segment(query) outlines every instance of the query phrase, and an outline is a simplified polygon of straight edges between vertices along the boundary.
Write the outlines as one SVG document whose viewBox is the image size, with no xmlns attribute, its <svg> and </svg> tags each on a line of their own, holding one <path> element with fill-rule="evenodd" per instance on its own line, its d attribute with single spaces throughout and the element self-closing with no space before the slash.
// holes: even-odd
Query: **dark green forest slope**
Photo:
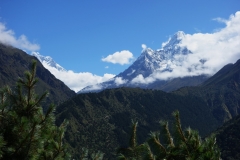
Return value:
<svg viewBox="0 0 240 160">
<path fill-rule="evenodd" d="M 216 134 L 217 143 L 221 151 L 221 157 L 225 160 L 239 160 L 240 158 L 240 119 L 240 115 L 238 115 L 224 124 L 223 126 L 217 129 Z"/>
<path fill-rule="evenodd" d="M 72 147 L 72 151 L 78 154 L 79 150 L 82 146 L 96 150 L 100 150 L 106 154 L 106 157 L 112 157 L 118 146 L 126 146 L 127 144 L 129 129 L 132 119 L 139 122 L 138 132 L 139 140 L 141 143 L 146 140 L 150 131 L 155 131 L 159 129 L 159 120 L 172 120 L 171 113 L 177 109 L 181 114 L 181 120 L 184 128 L 191 126 L 191 128 L 199 130 L 201 135 L 206 135 L 208 134 L 220 125 L 215 118 L 214 118 L 205 102 L 201 99 L 193 96 L 182 96 L 155 90 L 145 90 L 138 88 L 121 88 L 117 89 L 106 90 L 99 93 L 95 93 L 81 94 L 65 102 L 58 106 L 56 111 L 57 115 L 57 123 L 60 123 L 65 118 L 70 121 L 66 135 L 66 139 Z"/>
<path fill-rule="evenodd" d="M 227 121 L 239 114 L 240 94 L 239 86 L 240 84 L 240 60 L 234 64 L 230 64 L 224 67 L 207 81 L 200 86 L 196 87 L 185 87 L 171 93 L 166 93 L 162 91 L 123 88 L 107 90 L 97 93 L 81 94 L 66 102 L 59 106 L 57 110 L 57 119 L 59 123 L 64 118 L 68 118 L 71 122 L 67 132 L 67 139 L 75 153 L 79 153 L 76 149 L 82 146 L 105 152 L 107 157 L 114 153 L 117 147 L 126 145 L 127 135 L 131 119 L 139 121 L 139 136 L 140 142 L 144 141 L 150 131 L 157 130 L 159 120 L 164 119 L 171 120 L 171 113 L 176 109 L 180 111 L 182 123 L 184 127 L 190 126 L 194 129 L 199 130 L 201 136 L 205 136 Z"/>
<path fill-rule="evenodd" d="M 4 85 L 8 85 L 11 87 L 15 86 L 16 82 L 17 81 L 19 77 L 23 77 L 23 73 L 28 70 L 30 65 L 31 65 L 33 59 L 37 61 L 37 71 L 36 76 L 39 80 L 38 84 L 36 87 L 37 93 L 41 93 L 47 90 L 49 92 L 49 96 L 46 100 L 46 104 L 52 102 L 56 104 L 58 104 L 70 98 L 71 97 L 75 96 L 75 92 L 71 90 L 61 81 L 56 78 L 46 69 L 43 66 L 35 57 L 31 56 L 19 49 L 9 46 L 4 45 L 0 43 L 0 87 L 3 87 Z"/>
<path fill-rule="evenodd" d="M 234 64 L 229 64 L 225 66 L 214 75 L 198 87 L 188 87 L 182 88 L 176 91 L 174 91 L 175 94 L 184 96 L 189 95 L 198 97 L 204 100 L 207 105 L 216 119 L 218 119 L 218 121 L 222 123 L 227 121 L 238 115 L 240 112 L 240 60 L 239 60 Z"/>
</svg>

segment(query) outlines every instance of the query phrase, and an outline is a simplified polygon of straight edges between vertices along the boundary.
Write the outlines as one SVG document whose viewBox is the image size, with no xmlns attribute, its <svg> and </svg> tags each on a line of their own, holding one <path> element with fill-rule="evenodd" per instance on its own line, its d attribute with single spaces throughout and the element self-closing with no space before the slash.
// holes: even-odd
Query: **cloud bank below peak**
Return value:
<svg viewBox="0 0 240 160">
<path fill-rule="evenodd" d="M 100 83 L 108 80 L 109 79 L 114 77 L 116 75 L 106 73 L 102 76 L 100 76 L 93 74 L 89 72 L 81 72 L 77 73 L 71 70 L 67 70 L 57 63 L 49 56 L 44 56 L 42 55 L 38 52 L 32 52 L 31 56 L 32 55 L 38 58 L 38 60 L 42 63 L 44 67 L 50 71 L 54 76 L 64 82 L 68 87 L 76 92 L 82 89 L 87 86 L 91 85 L 97 87 L 95 84 L 98 83 Z"/>
<path fill-rule="evenodd" d="M 23 50 L 32 51 L 36 51 L 40 49 L 40 46 L 38 44 L 32 43 L 29 41 L 25 35 L 21 35 L 21 36 L 17 38 L 13 30 L 7 29 L 7 28 L 5 24 L 0 22 L 0 42 L 7 45 L 13 46 L 19 48 Z"/>
<path fill-rule="evenodd" d="M 71 70 L 60 71 L 55 68 L 43 63 L 44 67 L 50 71 L 54 76 L 64 82 L 68 87 L 76 92 L 77 92 L 87 86 L 98 84 L 108 80 L 114 77 L 116 75 L 106 73 L 102 76 L 96 75 L 92 73 L 88 72 L 81 72 L 77 73 Z"/>
</svg>

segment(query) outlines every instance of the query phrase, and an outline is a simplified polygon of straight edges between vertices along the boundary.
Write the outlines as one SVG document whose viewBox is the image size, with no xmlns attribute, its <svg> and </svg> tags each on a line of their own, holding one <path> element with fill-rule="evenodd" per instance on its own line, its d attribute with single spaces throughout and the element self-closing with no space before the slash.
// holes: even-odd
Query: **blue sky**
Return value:
<svg viewBox="0 0 240 160">
<path fill-rule="evenodd" d="M 21 47 L 29 53 L 34 50 L 45 56 L 50 56 L 58 63 L 66 69 L 71 70 L 75 73 L 86 72 L 102 77 L 105 73 L 116 75 L 126 69 L 141 54 L 142 44 L 155 50 L 161 48 L 162 43 L 167 41 L 169 37 L 178 31 L 183 31 L 188 34 L 201 33 L 213 33 L 227 25 L 218 21 L 215 18 L 227 19 L 233 14 L 240 10 L 240 0 L 231 0 L 227 1 L 221 0 L 203 0 L 199 1 L 193 0 L 164 0 L 158 1 L 134 0 L 130 1 L 126 0 L 98 0 L 80 1 L 76 0 L 68 1 L 46 1 L 48 0 L 34 1 L 29 0 L 21 1 L 0 0 L 0 20 L 1 26 L 5 32 L 9 31 L 11 35 L 18 40 L 22 40 L 28 47 Z M 116 59 L 115 63 L 107 62 L 107 56 L 112 55 L 119 51 L 119 56 L 123 55 L 125 56 Z"/>
</svg>

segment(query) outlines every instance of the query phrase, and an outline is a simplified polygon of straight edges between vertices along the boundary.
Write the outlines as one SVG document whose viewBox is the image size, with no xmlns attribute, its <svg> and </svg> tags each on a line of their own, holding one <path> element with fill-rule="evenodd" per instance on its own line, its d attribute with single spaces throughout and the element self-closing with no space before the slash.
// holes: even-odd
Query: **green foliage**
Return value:
<svg viewBox="0 0 240 160">
<path fill-rule="evenodd" d="M 200 136 L 199 136 L 198 132 L 189 128 L 184 131 L 182 129 L 179 116 L 179 113 L 180 112 L 176 111 L 172 113 L 175 118 L 174 131 L 174 133 L 172 137 L 171 135 L 168 126 L 168 122 L 161 122 L 162 131 L 163 135 L 162 137 L 165 141 L 165 143 L 161 143 L 159 139 L 159 134 L 151 134 L 150 138 L 149 138 L 148 142 L 153 154 L 154 154 L 156 159 L 164 159 L 168 160 L 172 159 L 185 160 L 194 160 L 198 159 L 211 160 L 209 159 L 215 160 L 220 159 L 220 152 L 216 144 L 216 140 L 214 135 L 211 136 L 205 139 L 205 141 L 202 141 Z"/>
<path fill-rule="evenodd" d="M 133 141 L 136 145 L 136 138 L 131 137 L 130 142 L 128 148 L 121 148 L 117 152 L 121 154 L 117 157 L 121 160 L 127 159 L 132 160 L 163 160 L 195 160 L 199 159 L 208 160 L 220 160 L 220 152 L 216 144 L 216 139 L 214 134 L 202 141 L 197 131 L 195 131 L 189 128 L 184 131 L 182 129 L 179 116 L 179 112 L 175 111 L 173 114 L 175 118 L 174 132 L 173 137 L 170 133 L 168 125 L 168 122 L 164 121 L 160 122 L 162 128 L 161 132 L 154 132 L 150 133 L 150 137 L 147 142 L 142 144 L 133 146 Z M 134 133 L 134 137 L 136 137 L 136 122 L 133 126 L 132 131 Z M 163 133 L 161 138 L 165 141 L 160 142 L 160 133 Z"/>
<path fill-rule="evenodd" d="M 218 128 L 215 132 L 217 140 L 217 143 L 221 151 L 221 155 L 222 159 L 227 160 L 239 160 L 240 158 L 240 133 L 239 135 L 240 127 L 240 115 L 237 116 L 224 124 L 222 127 Z"/>
<path fill-rule="evenodd" d="M 77 160 L 102 160 L 104 156 L 104 153 L 100 152 L 101 151 L 95 152 L 90 153 L 88 149 L 84 148 L 82 148 L 81 155 L 79 159 Z"/>
<path fill-rule="evenodd" d="M 100 151 L 104 153 L 104 158 L 113 159 L 115 158 L 116 151 L 118 146 L 125 147 L 129 145 L 128 139 L 130 139 L 129 130 L 129 122 L 133 119 L 138 121 L 138 143 L 140 144 L 144 142 L 150 131 L 154 131 L 159 129 L 159 123 L 160 118 L 168 120 L 170 125 L 173 121 L 171 114 L 175 109 L 179 110 L 183 117 L 181 119 L 183 127 L 187 127 L 189 125 L 198 130 L 201 135 L 205 136 L 217 127 L 216 122 L 209 110 L 209 108 L 201 99 L 191 96 L 185 96 L 185 97 L 161 91 L 153 90 L 145 90 L 138 88 L 119 88 L 106 90 L 99 93 L 80 94 L 63 103 L 56 108 L 56 118 L 57 124 L 60 124 L 65 118 L 69 120 L 68 128 L 66 132 L 65 141 L 69 144 L 72 156 L 76 159 L 81 156 L 80 149 L 83 147 L 96 151 Z"/>
<path fill-rule="evenodd" d="M 131 136 L 129 142 L 129 147 L 127 148 L 119 148 L 118 151 L 117 151 L 119 155 L 117 159 L 122 160 L 126 159 L 127 158 L 132 160 L 139 159 L 143 156 L 143 154 L 146 149 L 146 145 L 144 144 L 142 144 L 138 145 L 137 142 L 136 132 L 137 130 L 137 124 L 139 123 L 135 122 L 132 122 Z"/>
<path fill-rule="evenodd" d="M 16 87 L 16 91 L 12 91 L 9 87 L 4 87 L 0 92 L 1 99 L 0 100 L 0 153 L 1 159 L 22 159 L 20 160 L 29 159 L 43 159 L 50 160 L 57 159 L 55 160 L 68 159 L 70 157 L 66 150 L 66 147 L 63 143 L 63 139 L 67 123 L 65 120 L 58 128 L 55 124 L 55 118 L 53 113 L 55 108 L 53 104 L 51 104 L 44 115 L 41 103 L 47 95 L 47 91 L 40 96 L 36 94 L 34 88 L 38 80 L 35 78 L 36 70 L 36 61 L 33 61 L 31 71 L 25 72 L 25 79 L 19 79 Z"/>
</svg>

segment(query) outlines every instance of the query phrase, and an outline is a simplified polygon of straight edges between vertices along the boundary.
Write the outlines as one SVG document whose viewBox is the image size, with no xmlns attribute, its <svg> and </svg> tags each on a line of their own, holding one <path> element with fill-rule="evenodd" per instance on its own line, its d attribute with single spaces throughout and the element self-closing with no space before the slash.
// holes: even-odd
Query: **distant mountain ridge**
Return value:
<svg viewBox="0 0 240 160">
<path fill-rule="evenodd" d="M 240 89 L 239 84 L 240 86 L 240 75 L 239 71 L 240 65 L 240 59 L 236 61 L 237 62 L 233 64 L 231 63 L 226 65 L 213 76 L 211 77 L 206 81 L 202 84 L 202 86 L 217 85 L 221 85 L 226 83 L 230 83 L 234 84 L 235 88 Z"/>
<path fill-rule="evenodd" d="M 141 54 L 133 64 L 128 68 L 124 71 L 108 81 L 98 84 L 86 87 L 79 91 L 78 93 L 96 92 L 100 91 L 104 89 L 112 88 L 125 87 L 136 87 L 154 89 L 158 89 L 166 91 L 171 91 L 179 88 L 185 86 L 197 85 L 201 83 L 207 79 L 209 75 L 205 75 L 187 76 L 187 83 L 182 83 L 185 81 L 184 77 L 177 77 L 179 82 L 177 85 L 176 81 L 171 81 L 174 79 L 162 79 L 158 77 L 164 72 L 168 72 L 170 73 L 175 67 L 181 65 L 185 59 L 178 58 L 178 54 L 180 56 L 191 54 L 193 53 L 185 47 L 181 46 L 180 44 L 182 40 L 185 36 L 185 32 L 179 31 L 170 38 L 169 41 L 162 46 L 162 49 L 154 50 L 150 48 L 144 48 Z"/>
<path fill-rule="evenodd" d="M 88 86 L 80 90 L 78 93 L 98 92 L 105 89 L 124 87 L 133 87 L 131 88 L 139 87 L 145 89 L 156 89 L 165 91 L 169 92 L 185 86 L 195 86 L 200 84 L 206 80 L 210 75 L 193 75 L 189 76 L 183 75 L 178 75 L 177 77 L 169 78 L 163 78 L 162 75 L 166 73 L 172 74 L 171 73 L 175 67 L 181 66 L 184 61 L 184 57 L 193 53 L 185 47 L 181 46 L 181 43 L 186 34 L 182 31 L 179 31 L 170 38 L 166 43 L 162 45 L 162 48 L 157 50 L 153 50 L 147 47 L 143 48 L 141 55 L 137 59 L 131 66 L 116 76 L 104 82 Z M 64 68 L 53 60 L 50 56 L 42 56 L 37 52 L 33 52 L 32 55 L 38 58 L 41 63 L 51 72 L 55 71 L 55 69 L 61 72 L 67 72 Z M 204 63 L 204 60 L 201 61 Z"/>
<path fill-rule="evenodd" d="M 44 56 L 37 52 L 32 52 L 31 56 L 32 55 L 35 56 L 45 67 L 46 65 L 57 69 L 59 71 L 66 71 L 66 69 L 65 69 L 53 60 L 52 57 L 48 56 Z"/>
</svg>

